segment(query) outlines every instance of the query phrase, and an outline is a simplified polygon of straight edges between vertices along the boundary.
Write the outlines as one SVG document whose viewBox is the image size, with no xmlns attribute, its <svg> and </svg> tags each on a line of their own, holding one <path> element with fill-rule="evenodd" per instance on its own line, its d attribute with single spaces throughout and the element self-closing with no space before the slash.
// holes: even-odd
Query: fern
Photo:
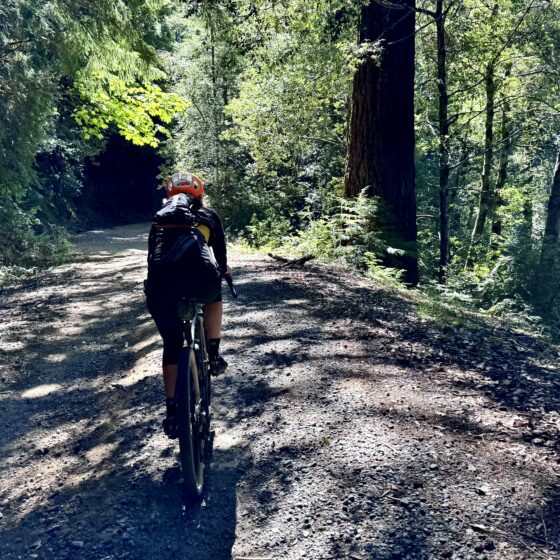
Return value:
<svg viewBox="0 0 560 560">
<path fill-rule="evenodd" d="M 389 255 L 404 253 L 403 249 L 388 247 L 382 236 L 379 215 L 380 205 L 378 199 L 369 196 L 364 190 L 354 200 L 336 196 L 331 199 L 331 208 L 321 217 L 314 220 L 309 212 L 307 216 L 309 221 L 290 240 L 289 245 L 293 251 L 299 254 L 311 254 L 323 260 L 341 262 L 347 264 L 371 277 L 385 280 L 397 284 L 402 278 L 402 272 L 384 265 Z"/>
</svg>

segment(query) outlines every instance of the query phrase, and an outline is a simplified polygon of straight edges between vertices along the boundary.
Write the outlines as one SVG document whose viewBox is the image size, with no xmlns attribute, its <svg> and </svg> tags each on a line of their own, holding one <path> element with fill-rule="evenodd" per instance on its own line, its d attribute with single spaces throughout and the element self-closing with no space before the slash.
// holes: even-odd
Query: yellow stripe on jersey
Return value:
<svg viewBox="0 0 560 560">
<path fill-rule="evenodd" d="M 197 229 L 201 232 L 205 239 L 206 243 L 210 242 L 209 241 L 210 235 L 210 230 L 208 226 L 200 224 L 200 225 L 197 226 Z"/>
</svg>

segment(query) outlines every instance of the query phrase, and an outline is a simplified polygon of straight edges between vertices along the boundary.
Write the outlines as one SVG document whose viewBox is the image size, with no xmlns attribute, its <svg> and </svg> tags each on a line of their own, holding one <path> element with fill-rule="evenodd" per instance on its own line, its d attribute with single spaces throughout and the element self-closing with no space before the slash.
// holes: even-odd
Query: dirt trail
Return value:
<svg viewBox="0 0 560 560">
<path fill-rule="evenodd" d="M 159 429 L 163 415 L 159 339 L 145 307 L 140 285 L 145 273 L 146 225 L 139 225 L 86 233 L 77 239 L 85 260 L 48 271 L 44 277 L 4 291 L 0 297 L 0 549 L 1 559 L 132 559 L 230 560 L 250 557 L 274 560 L 309 559 L 513 559 L 560 558 L 559 355 L 544 343 L 500 327 L 476 323 L 441 325 L 426 311 L 418 314 L 411 301 L 389 294 L 365 279 L 316 266 L 303 271 L 283 269 L 262 255 L 231 254 L 241 299 L 227 302 L 224 351 L 231 367 L 216 383 L 215 448 L 205 501 L 194 508 L 181 498 L 175 443 L 167 440 Z"/>
</svg>

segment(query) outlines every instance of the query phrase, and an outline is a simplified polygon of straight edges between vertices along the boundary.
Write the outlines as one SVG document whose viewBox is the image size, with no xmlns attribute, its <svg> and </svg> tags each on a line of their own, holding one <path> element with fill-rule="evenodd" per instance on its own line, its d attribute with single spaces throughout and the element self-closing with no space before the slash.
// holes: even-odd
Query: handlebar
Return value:
<svg viewBox="0 0 560 560">
<path fill-rule="evenodd" d="M 238 297 L 238 293 L 233 283 L 232 275 L 230 274 L 224 274 L 223 277 L 226 281 L 233 297 L 235 299 L 239 298 Z"/>
</svg>

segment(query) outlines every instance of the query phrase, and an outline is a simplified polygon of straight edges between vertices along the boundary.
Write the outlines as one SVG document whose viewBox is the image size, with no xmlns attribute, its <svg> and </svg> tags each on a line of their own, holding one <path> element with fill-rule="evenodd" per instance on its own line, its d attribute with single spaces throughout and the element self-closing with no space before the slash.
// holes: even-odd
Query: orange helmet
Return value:
<svg viewBox="0 0 560 560">
<path fill-rule="evenodd" d="M 193 196 L 196 198 L 202 197 L 204 193 L 204 186 L 202 181 L 195 175 L 191 173 L 176 173 L 169 177 L 166 187 L 167 194 L 170 197 L 180 193 L 185 193 Z"/>
</svg>

